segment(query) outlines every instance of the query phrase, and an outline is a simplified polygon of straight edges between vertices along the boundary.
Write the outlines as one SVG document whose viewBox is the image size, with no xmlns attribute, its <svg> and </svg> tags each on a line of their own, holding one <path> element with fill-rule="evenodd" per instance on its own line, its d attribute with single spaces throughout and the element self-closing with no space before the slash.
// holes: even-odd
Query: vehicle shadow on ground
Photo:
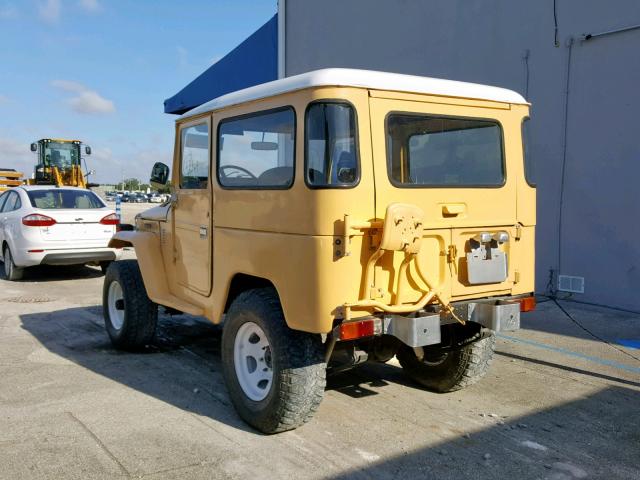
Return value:
<svg viewBox="0 0 640 480">
<path fill-rule="evenodd" d="M 640 443 L 640 419 L 631 406 L 640 403 L 640 392 L 622 387 L 606 387 L 593 395 L 551 407 L 522 417 L 512 418 L 484 415 L 474 433 L 466 434 L 443 422 L 442 426 L 459 434 L 454 439 L 415 449 L 410 443 L 401 455 L 386 456 L 363 467 L 346 471 L 330 477 L 337 480 L 378 478 L 437 479 L 532 479 L 567 480 L 593 478 L 634 480 L 640 477 L 640 466 L 637 461 L 638 447 Z M 417 437 L 415 445 L 422 442 Z"/>
<path fill-rule="evenodd" d="M 425 448 L 414 448 L 425 440 L 416 430 L 424 421 L 406 427 L 417 435 L 402 455 L 384 456 L 357 469 L 344 471 L 334 477 L 338 479 L 364 478 L 434 478 L 443 479 L 474 478 L 561 479 L 584 478 L 640 478 L 637 460 L 637 446 L 640 442 L 640 418 L 633 409 L 640 404 L 640 392 L 624 387 L 604 387 L 594 395 L 517 418 L 486 415 L 463 431 L 443 420 L 441 428 L 452 430 L 456 438 Z M 220 355 L 221 327 L 195 317 L 161 315 L 156 342 L 143 353 L 126 353 L 113 349 L 102 324 L 102 310 L 99 306 L 20 315 L 22 326 L 49 351 L 104 377 L 181 409 L 259 436 L 239 419 L 230 402 L 222 379 Z M 384 364 L 372 364 L 329 377 L 328 389 L 359 398 L 379 393 L 374 391 L 394 383 L 415 386 L 402 375 L 401 368 Z M 356 399 L 351 414 L 359 409 Z M 85 388 L 95 390 L 95 382 Z"/>
<path fill-rule="evenodd" d="M 113 348 L 104 328 L 102 306 L 72 308 L 50 312 L 24 314 L 20 316 L 22 327 L 50 351 L 98 374 L 187 411 L 206 416 L 244 430 L 258 433 L 248 427 L 239 419 L 228 397 L 222 374 L 220 351 L 222 327 L 211 323 L 205 319 L 186 315 L 171 316 L 160 314 L 156 337 L 153 343 L 142 351 L 133 353 L 119 351 Z M 327 388 L 354 398 L 359 398 L 379 394 L 371 388 L 379 388 L 396 383 L 418 388 L 417 384 L 406 378 L 399 367 L 382 364 L 370 364 L 348 371 L 329 376 Z"/>
<path fill-rule="evenodd" d="M 241 421 L 228 398 L 223 380 L 220 356 L 221 328 L 201 319 L 185 315 L 173 317 L 165 314 L 160 315 L 156 341 L 142 351 L 133 353 L 113 349 L 104 327 L 101 305 L 66 309 L 51 312 L 33 313 L 20 315 L 22 327 L 51 352 L 93 372 L 186 411 L 211 418 L 242 430 L 257 433 Z"/>
<path fill-rule="evenodd" d="M 24 278 L 17 283 L 26 282 L 48 282 L 72 280 L 79 279 L 96 278 L 104 276 L 100 268 L 91 266 L 79 265 L 60 266 L 40 265 L 39 266 L 29 267 L 24 270 Z M 4 271 L 4 265 L 0 261 L 0 279 L 7 280 Z"/>
</svg>

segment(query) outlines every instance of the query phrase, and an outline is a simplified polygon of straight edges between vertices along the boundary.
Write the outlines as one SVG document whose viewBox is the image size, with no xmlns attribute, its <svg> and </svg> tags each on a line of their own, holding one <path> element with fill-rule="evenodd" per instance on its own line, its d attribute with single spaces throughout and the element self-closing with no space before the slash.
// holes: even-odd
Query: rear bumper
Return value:
<svg viewBox="0 0 640 480">
<path fill-rule="evenodd" d="M 54 253 L 49 253 L 44 256 L 41 262 L 44 265 L 68 265 L 81 264 L 95 262 L 116 261 L 116 253 L 112 251 L 101 251 L 99 252 L 76 252 Z"/>
<path fill-rule="evenodd" d="M 458 322 L 450 315 L 445 315 L 434 309 L 433 311 L 423 311 L 412 314 L 404 315 L 386 314 L 372 317 L 358 318 L 353 323 L 362 323 L 373 322 L 372 326 L 361 328 L 365 332 L 369 331 L 371 335 L 391 335 L 411 347 L 419 347 L 441 343 L 441 326 Z M 476 323 L 487 329 L 498 332 L 505 332 L 514 331 L 520 328 L 521 299 L 531 295 L 514 297 L 510 296 L 453 303 L 456 315 L 464 321 Z M 344 323 L 334 329 L 333 334 L 337 339 L 341 339 Z"/>
<path fill-rule="evenodd" d="M 16 266 L 25 267 L 40 265 L 72 265 L 108 261 L 114 261 L 120 258 L 121 254 L 121 249 L 109 248 L 94 248 L 75 249 L 42 249 L 42 251 L 33 251 L 35 252 L 23 251 L 18 252 L 14 255 Z"/>
</svg>

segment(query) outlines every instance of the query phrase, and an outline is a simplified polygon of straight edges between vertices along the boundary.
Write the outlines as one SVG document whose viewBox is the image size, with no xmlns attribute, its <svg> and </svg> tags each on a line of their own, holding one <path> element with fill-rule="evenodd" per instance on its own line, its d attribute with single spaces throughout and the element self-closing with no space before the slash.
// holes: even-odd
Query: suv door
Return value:
<svg viewBox="0 0 640 480">
<path fill-rule="evenodd" d="M 212 199 L 210 175 L 211 167 L 210 119 L 206 118 L 180 125 L 176 143 L 178 168 L 174 170 L 173 180 L 175 187 L 172 204 L 172 222 L 174 249 L 175 275 L 178 284 L 202 295 L 209 295 L 211 288 L 212 266 Z"/>
<path fill-rule="evenodd" d="M 370 104 L 376 187 L 376 216 L 383 219 L 388 204 L 397 202 L 417 205 L 425 212 L 423 245 L 418 258 L 424 272 L 443 294 L 455 297 L 480 293 L 496 294 L 510 289 L 513 282 L 511 272 L 502 280 L 479 284 L 470 283 L 467 268 L 467 255 L 475 247 L 474 238 L 483 232 L 508 232 L 511 238 L 515 235 L 516 211 L 516 181 L 507 176 L 502 119 L 508 118 L 509 106 L 491 102 L 478 102 L 481 106 L 464 105 L 461 100 L 443 99 L 443 103 L 383 98 L 373 92 Z M 377 273 L 376 281 L 389 275 L 382 267 Z M 509 242 L 499 245 L 500 252 L 508 254 Z M 419 291 L 413 291 L 413 298 L 408 297 L 402 301 L 416 301 Z"/>
</svg>

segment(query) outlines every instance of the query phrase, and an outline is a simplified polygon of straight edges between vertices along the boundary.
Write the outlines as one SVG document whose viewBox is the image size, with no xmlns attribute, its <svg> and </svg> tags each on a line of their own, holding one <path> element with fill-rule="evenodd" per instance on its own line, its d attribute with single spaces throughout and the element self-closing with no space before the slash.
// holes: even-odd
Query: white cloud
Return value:
<svg viewBox="0 0 640 480">
<path fill-rule="evenodd" d="M 78 0 L 78 4 L 81 8 L 87 12 L 92 13 L 98 13 L 102 11 L 102 6 L 99 2 L 98 0 Z"/>
<path fill-rule="evenodd" d="M 116 112 L 114 102 L 103 97 L 98 93 L 88 88 L 82 84 L 74 81 L 64 80 L 55 80 L 50 83 L 54 87 L 74 95 L 68 101 L 72 110 L 78 113 L 85 114 L 107 114 Z"/>
<path fill-rule="evenodd" d="M 57 23 L 60 17 L 61 5 L 61 0 L 43 0 L 38 3 L 38 14 L 41 20 L 46 23 L 53 24 Z"/>
<path fill-rule="evenodd" d="M 30 150 L 30 142 L 21 142 L 11 138 L 6 138 L 0 137 L 0 152 L 3 152 L 0 156 L 0 168 L 10 168 L 22 172 L 25 178 L 30 178 L 34 166 L 36 162 L 36 157 Z"/>
</svg>

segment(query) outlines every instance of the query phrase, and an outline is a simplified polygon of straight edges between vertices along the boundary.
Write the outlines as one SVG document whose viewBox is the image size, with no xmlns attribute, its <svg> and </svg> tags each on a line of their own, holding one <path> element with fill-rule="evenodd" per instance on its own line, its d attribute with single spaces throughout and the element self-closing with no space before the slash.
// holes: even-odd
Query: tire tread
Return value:
<svg viewBox="0 0 640 480">
<path fill-rule="evenodd" d="M 272 354 L 277 355 L 274 360 L 280 367 L 281 373 L 278 379 L 274 374 L 274 381 L 279 380 L 278 386 L 274 385 L 278 397 L 273 403 L 273 409 L 266 415 L 254 415 L 247 409 L 243 407 L 242 399 L 233 398 L 237 389 L 230 385 L 234 380 L 227 378 L 230 394 L 241 416 L 246 422 L 265 433 L 277 433 L 297 428 L 311 419 L 322 401 L 326 384 L 326 367 L 323 346 L 318 335 L 292 330 L 286 324 L 277 292 L 271 287 L 246 290 L 236 298 L 230 308 L 226 318 L 231 319 L 244 309 L 261 313 L 262 320 L 267 323 L 272 338 L 278 339 L 279 346 L 272 345 Z M 228 357 L 224 359 L 226 377 L 235 376 L 234 368 Z M 223 337 L 223 344 L 225 340 L 226 328 Z"/>
<path fill-rule="evenodd" d="M 103 311 L 108 332 L 112 342 L 116 347 L 125 350 L 139 350 L 152 342 L 156 331 L 158 312 L 157 305 L 148 298 L 137 260 L 121 260 L 110 264 L 106 272 L 103 293 Z M 125 321 L 120 333 L 109 328 L 108 297 L 108 289 L 112 280 L 118 280 L 124 293 L 125 309 Z"/>
</svg>

